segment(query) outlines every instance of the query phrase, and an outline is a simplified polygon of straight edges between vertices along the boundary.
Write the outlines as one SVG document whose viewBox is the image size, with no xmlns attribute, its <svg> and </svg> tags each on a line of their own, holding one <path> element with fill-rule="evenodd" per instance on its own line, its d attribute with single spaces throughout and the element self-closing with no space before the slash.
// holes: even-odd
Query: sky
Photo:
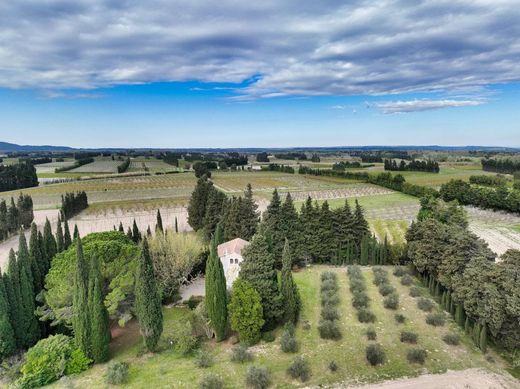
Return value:
<svg viewBox="0 0 520 389">
<path fill-rule="evenodd" d="M 339 1 L 269 0 L 253 3 L 244 1 L 114 0 L 21 0 L 0 2 L 0 140 L 21 144 L 48 144 L 81 147 L 261 147 L 395 145 L 463 145 L 520 146 L 520 5 L 517 0 Z"/>
</svg>

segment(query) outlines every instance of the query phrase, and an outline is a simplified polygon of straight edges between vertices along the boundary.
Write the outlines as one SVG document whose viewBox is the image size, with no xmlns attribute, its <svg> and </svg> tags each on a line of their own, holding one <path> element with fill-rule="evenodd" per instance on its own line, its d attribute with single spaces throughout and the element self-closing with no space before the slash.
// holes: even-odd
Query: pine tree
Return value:
<svg viewBox="0 0 520 389">
<path fill-rule="evenodd" d="M 136 243 L 138 243 L 141 239 L 141 234 L 136 223 L 135 218 L 133 221 L 132 231 L 132 235 L 131 239 Z"/>
<path fill-rule="evenodd" d="M 284 311 L 283 322 L 289 322 L 296 323 L 299 314 L 300 306 L 300 299 L 298 289 L 292 277 L 292 265 L 293 261 L 288 239 L 286 241 L 284 247 L 282 258 L 282 266 L 281 277 L 280 292 L 284 307 Z"/>
<path fill-rule="evenodd" d="M 58 253 L 62 252 L 65 248 L 64 237 L 60 218 L 58 218 L 56 232 L 56 245 L 57 253 Z"/>
<path fill-rule="evenodd" d="M 283 314 L 283 308 L 280 293 L 278 288 L 277 273 L 275 267 L 275 261 L 272 253 L 269 252 L 268 244 L 264 236 L 260 234 L 256 234 L 252 239 L 249 245 L 241 251 L 244 259 L 241 266 L 239 277 L 251 283 L 251 284 L 261 296 L 266 329 L 273 329 L 279 322 Z"/>
<path fill-rule="evenodd" d="M 20 273 L 19 271 L 15 253 L 12 248 L 9 253 L 9 258 L 7 272 L 7 279 L 5 283 L 6 294 L 8 299 L 8 303 L 10 315 L 10 321 L 15 334 L 16 343 L 18 348 L 23 347 L 24 333 L 24 329 L 22 323 L 22 307 L 20 287 Z"/>
<path fill-rule="evenodd" d="M 271 201 L 266 210 L 263 217 L 263 221 L 266 227 L 269 231 L 269 234 L 272 240 L 272 246 L 271 251 L 276 261 L 277 265 L 281 266 L 281 257 L 285 240 L 284 232 L 282 228 L 282 221 L 281 200 L 277 190 L 274 189 Z M 264 316 L 265 314 L 265 308 L 264 310 Z"/>
<path fill-rule="evenodd" d="M 74 240 L 78 239 L 80 236 L 79 231 L 76 223 L 74 227 L 73 238 Z"/>
<path fill-rule="evenodd" d="M 336 209 L 333 213 L 333 218 L 334 232 L 336 240 L 335 246 L 339 247 L 340 246 L 345 249 L 348 247 L 351 242 L 355 241 L 356 234 L 355 223 L 354 219 L 348 200 L 345 200 L 345 203 L 343 207 Z"/>
<path fill-rule="evenodd" d="M 74 278 L 73 299 L 73 303 L 72 307 L 73 311 L 72 324 L 76 345 L 85 355 L 89 357 L 91 356 L 90 344 L 90 323 L 88 304 L 88 269 L 86 261 L 84 257 L 81 239 L 79 237 L 76 241 L 76 264 Z"/>
<path fill-rule="evenodd" d="M 217 254 L 217 245 L 214 238 L 211 245 L 210 255 L 206 263 L 205 282 L 206 297 L 205 301 L 208 317 L 215 332 L 217 341 L 224 340 L 226 335 L 227 319 L 227 298 L 226 281 L 222 264 Z"/>
<path fill-rule="evenodd" d="M 149 351 L 154 351 L 161 335 L 163 328 L 163 319 L 161 307 L 161 301 L 154 273 L 153 264 L 150 255 L 147 239 L 145 238 L 142 245 L 142 252 L 138 264 L 136 272 L 135 291 L 135 309 L 138 319 L 145 346 Z"/>
<path fill-rule="evenodd" d="M 95 363 L 101 363 L 107 361 L 109 357 L 109 344 L 111 336 L 109 327 L 108 314 L 104 303 L 104 299 L 102 287 L 103 279 L 101 274 L 97 257 L 93 256 L 91 259 L 91 266 L 89 276 L 88 309 L 90 320 L 90 344 L 91 356 Z"/>
<path fill-rule="evenodd" d="M 295 262 L 300 262 L 303 255 L 300 248 L 300 244 L 301 236 L 303 232 L 299 217 L 290 193 L 288 193 L 284 202 L 281 208 L 281 215 L 280 219 L 282 234 L 289 242 L 291 249 L 292 257 Z M 281 257 L 279 262 L 282 262 Z"/>
<path fill-rule="evenodd" d="M 30 264 L 31 270 L 33 277 L 33 287 L 36 294 L 38 294 L 43 288 L 45 274 L 41 274 L 42 268 L 42 262 L 44 261 L 41 248 L 40 243 L 38 236 L 38 232 L 36 224 L 33 222 L 31 225 L 31 232 L 29 244 L 29 250 Z"/>
<path fill-rule="evenodd" d="M 159 232 L 164 232 L 162 218 L 161 214 L 159 209 L 157 210 L 156 221 L 157 219 L 155 228 L 156 232 L 161 231 Z"/>
<path fill-rule="evenodd" d="M 4 279 L 0 268 L 0 361 L 9 356 L 13 354 L 16 350 L 16 341 L 14 331 L 9 318 L 10 314 L 9 309 L 7 294 L 4 283 Z"/>
<path fill-rule="evenodd" d="M 64 250 L 67 250 L 70 246 L 72 242 L 70 231 L 67 219 L 65 219 L 64 222 Z"/>
<path fill-rule="evenodd" d="M 118 227 L 119 232 L 124 233 L 124 228 L 122 223 L 120 220 L 119 229 Z"/>
<path fill-rule="evenodd" d="M 355 206 L 354 219 L 356 243 L 359 247 L 360 246 L 362 238 L 369 233 L 369 227 L 367 222 L 364 216 L 364 212 L 357 199 L 355 201 Z"/>
</svg>

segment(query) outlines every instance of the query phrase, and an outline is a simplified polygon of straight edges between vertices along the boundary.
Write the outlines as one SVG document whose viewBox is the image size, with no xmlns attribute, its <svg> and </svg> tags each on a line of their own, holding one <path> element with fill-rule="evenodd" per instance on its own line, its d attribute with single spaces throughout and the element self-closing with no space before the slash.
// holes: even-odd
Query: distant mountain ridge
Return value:
<svg viewBox="0 0 520 389">
<path fill-rule="evenodd" d="M 144 150 L 198 152 L 228 152 L 233 151 L 254 153 L 264 151 L 339 151 L 360 150 L 373 151 L 391 150 L 414 151 L 478 151 L 501 152 L 509 152 L 520 151 L 520 147 L 484 146 L 450 146 L 428 145 L 404 145 L 382 146 L 332 146 L 328 147 L 324 146 L 310 147 L 258 147 L 252 148 L 248 147 L 238 148 L 150 148 L 143 147 L 139 148 L 76 148 L 65 146 L 41 145 L 21 145 L 0 141 L 0 152 L 5 153 L 12 153 L 17 152 L 21 153 L 34 152 L 62 152 L 85 151 L 111 151 L 113 152 L 131 150 Z"/>
</svg>

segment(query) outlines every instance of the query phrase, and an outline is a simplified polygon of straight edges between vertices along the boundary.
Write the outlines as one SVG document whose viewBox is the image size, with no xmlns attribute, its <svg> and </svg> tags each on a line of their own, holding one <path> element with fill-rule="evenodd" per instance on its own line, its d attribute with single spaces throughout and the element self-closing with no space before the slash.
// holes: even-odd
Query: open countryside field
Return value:
<svg viewBox="0 0 520 389">
<path fill-rule="evenodd" d="M 123 161 L 107 159 L 96 159 L 95 161 L 78 167 L 69 171 L 72 173 L 117 173 L 117 168 Z"/>
<path fill-rule="evenodd" d="M 398 324 L 394 318 L 395 311 L 384 308 L 370 268 L 362 269 L 371 301 L 370 306 L 377 318 L 373 325 L 377 334 L 376 342 L 382 345 L 387 359 L 383 366 L 371 367 L 365 357 L 365 348 L 371 341 L 367 341 L 366 332 L 369 325 L 358 322 L 351 295 L 345 267 L 338 268 L 315 266 L 294 274 L 302 297 L 303 306 L 296 332 L 299 348 L 296 354 L 281 352 L 279 342 L 280 332 L 273 343 L 262 342 L 250 349 L 254 356 L 252 362 L 237 364 L 230 361 L 232 345 L 227 341 L 220 343 L 205 341 L 199 347 L 213 357 L 214 364 L 206 369 L 196 367 L 194 355 L 182 356 L 172 349 L 169 342 L 175 323 L 188 318 L 189 308 L 164 308 L 165 321 L 160 353 L 152 355 L 142 353 L 142 345 L 135 322 L 130 323 L 125 330 L 115 330 L 111 347 L 113 359 L 128 362 L 130 366 L 129 382 L 124 386 L 129 388 L 172 387 L 180 389 L 193 389 L 205 374 L 211 372 L 223 377 L 226 389 L 243 388 L 245 371 L 252 364 L 268 367 L 275 388 L 313 387 L 336 384 L 343 388 L 364 383 L 374 383 L 404 377 L 412 377 L 427 373 L 435 373 L 472 368 L 483 368 L 500 374 L 504 374 L 501 358 L 493 353 L 494 363 L 490 363 L 472 344 L 460 328 L 450 318 L 443 327 L 431 327 L 425 323 L 425 313 L 417 308 L 416 300 L 409 296 L 409 288 L 401 285 L 398 278 L 390 274 L 391 283 L 397 290 L 401 301 L 398 311 L 406 317 L 405 324 Z M 337 341 L 320 339 L 317 327 L 320 317 L 320 274 L 324 271 L 334 271 L 338 276 L 340 302 L 339 309 L 342 338 Z M 107 365 L 97 365 L 76 377 L 71 377 L 51 385 L 51 388 L 81 387 L 105 388 L 104 373 Z M 310 362 L 311 378 L 304 384 L 289 377 L 285 372 L 295 355 L 301 355 Z M 428 354 L 424 365 L 408 363 L 406 355 L 411 347 L 423 347 Z M 449 346 L 443 342 L 442 337 L 449 332 L 459 333 L 463 341 L 460 346 Z M 418 335 L 417 345 L 410 345 L 399 341 L 402 330 L 413 331 Z M 505 388 L 513 388 L 509 377 L 492 382 Z M 337 372 L 332 372 L 327 368 L 332 360 L 339 366 Z M 471 387 L 478 387 L 478 374 L 471 378 Z M 428 290 L 422 288 L 425 296 Z"/>
</svg>

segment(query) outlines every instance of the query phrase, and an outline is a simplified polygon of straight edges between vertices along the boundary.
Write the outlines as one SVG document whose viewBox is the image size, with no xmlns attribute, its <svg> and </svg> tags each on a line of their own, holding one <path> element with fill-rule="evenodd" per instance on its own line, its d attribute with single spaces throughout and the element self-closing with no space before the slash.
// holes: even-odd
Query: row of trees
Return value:
<svg viewBox="0 0 520 389">
<path fill-rule="evenodd" d="M 19 194 L 16 204 L 12 196 L 8 207 L 6 200 L 0 200 L 0 242 L 21 229 L 29 228 L 34 218 L 32 198 L 29 195 Z"/>
<path fill-rule="evenodd" d="M 0 164 L 0 192 L 38 186 L 38 179 L 34 165 L 29 161 L 8 165 Z"/>
<path fill-rule="evenodd" d="M 487 186 L 494 187 L 507 185 L 507 178 L 499 174 L 497 175 L 474 175 L 470 176 L 469 181 L 471 184 Z"/>
<path fill-rule="evenodd" d="M 123 173 L 127 171 L 131 163 L 130 158 L 126 158 L 121 164 L 117 166 L 117 169 L 118 173 Z"/>
<path fill-rule="evenodd" d="M 270 163 L 268 166 L 264 166 L 263 165 L 262 170 L 270 171 L 274 171 L 286 173 L 293 174 L 295 173 L 295 169 L 292 167 L 287 165 Z"/>
<path fill-rule="evenodd" d="M 384 159 L 384 169 L 390 171 L 417 171 L 426 172 L 439 173 L 440 168 L 438 162 L 430 160 L 425 161 L 419 160 L 412 160 L 407 163 L 402 159 L 398 165 L 395 159 Z"/>
<path fill-rule="evenodd" d="M 88 199 L 87 195 L 85 191 L 81 191 L 76 193 L 68 192 L 61 197 L 61 214 L 64 220 L 69 219 L 76 215 L 88 207 Z"/>
<path fill-rule="evenodd" d="M 520 251 L 510 250 L 504 254 L 499 262 L 495 262 L 495 254 L 488 248 L 487 244 L 467 229 L 467 221 L 464 209 L 456 204 L 447 204 L 430 196 L 421 200 L 421 207 L 417 222 L 413 224 L 407 233 L 408 249 L 408 256 L 413 264 L 425 279 L 431 278 L 430 287 L 439 301 L 448 299 L 458 323 L 462 326 L 479 326 L 479 335 L 483 327 L 487 328 L 493 339 L 497 344 L 510 350 L 518 349 L 520 345 L 520 294 L 518 287 L 518 276 L 520 272 Z"/>
<path fill-rule="evenodd" d="M 68 171 L 79 167 L 88 164 L 95 162 L 93 157 L 83 157 L 78 159 L 78 156 L 76 156 L 76 160 L 73 164 L 57 168 L 55 170 L 56 173 Z"/>
<path fill-rule="evenodd" d="M 520 171 L 520 160 L 515 160 L 507 158 L 502 158 L 498 159 L 494 158 L 487 158 L 481 160 L 482 167 L 484 171 L 489 171 L 498 173 L 511 174 L 516 173 L 514 172 Z"/>
<path fill-rule="evenodd" d="M 503 210 L 516 213 L 520 213 L 520 190 L 515 189 L 511 190 L 504 186 L 500 186 L 493 188 L 472 185 L 461 180 L 453 180 L 441 186 L 440 193 L 440 197 L 445 201 L 450 201 L 457 200 L 460 204 L 476 206 L 481 208 L 497 210 Z"/>
</svg>

